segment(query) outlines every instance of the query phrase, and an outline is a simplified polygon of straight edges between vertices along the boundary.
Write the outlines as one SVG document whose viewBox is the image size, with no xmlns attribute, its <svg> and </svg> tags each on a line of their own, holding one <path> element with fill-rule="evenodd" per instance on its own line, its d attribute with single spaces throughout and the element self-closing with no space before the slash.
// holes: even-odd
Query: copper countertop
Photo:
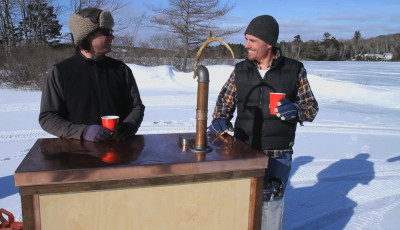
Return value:
<svg viewBox="0 0 400 230">
<path fill-rule="evenodd" d="M 15 172 L 15 186 L 24 186 L 64 183 L 98 181 L 137 178 L 158 177 L 163 176 L 196 174 L 266 168 L 268 164 L 268 157 L 244 143 L 228 135 L 222 136 L 208 135 L 208 144 L 213 150 L 202 156 L 188 150 L 186 146 L 182 147 L 179 143 L 179 136 L 190 136 L 195 134 L 153 134 L 151 135 L 138 135 L 126 142 L 118 142 L 96 143 L 71 139 L 55 138 L 38 139 Z"/>
</svg>

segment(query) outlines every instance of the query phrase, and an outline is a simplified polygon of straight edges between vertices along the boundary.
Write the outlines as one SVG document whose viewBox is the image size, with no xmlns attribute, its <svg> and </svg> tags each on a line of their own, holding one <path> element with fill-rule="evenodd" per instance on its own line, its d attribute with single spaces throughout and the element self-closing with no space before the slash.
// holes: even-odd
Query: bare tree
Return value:
<svg viewBox="0 0 400 230">
<path fill-rule="evenodd" d="M 184 62 L 181 69 L 186 72 L 187 61 L 189 54 L 189 49 L 205 41 L 209 35 L 211 30 L 214 36 L 221 37 L 239 32 L 242 28 L 231 28 L 227 29 L 219 26 L 221 20 L 226 14 L 232 10 L 235 4 L 225 4 L 222 7 L 219 0 L 169 0 L 169 6 L 166 8 L 162 8 L 154 6 L 149 6 L 151 10 L 155 13 L 150 22 L 170 33 L 174 34 L 182 43 L 184 47 Z"/>
<path fill-rule="evenodd" d="M 85 8 L 89 7 L 100 8 L 101 5 L 103 4 L 104 0 L 70 0 L 70 8 L 74 11 L 72 12 L 76 13 Z"/>
<path fill-rule="evenodd" d="M 70 0 L 70 7 L 73 11 L 75 13 L 85 8 L 91 7 L 96 8 L 105 9 L 111 12 L 117 12 L 127 6 L 128 4 L 127 2 L 116 0 Z"/>
<path fill-rule="evenodd" d="M 2 44 L 5 48 L 6 57 L 10 55 L 10 50 L 11 46 L 15 45 L 16 40 L 15 37 L 16 29 L 14 24 L 15 14 L 16 16 L 17 7 L 16 0 L 0 0 L 0 44 Z"/>
<path fill-rule="evenodd" d="M 134 31 L 133 32 L 124 34 L 123 36 L 116 36 L 114 40 L 113 41 L 113 45 L 128 48 L 134 48 L 136 43 L 137 36 Z"/>
<path fill-rule="evenodd" d="M 178 40 L 173 39 L 170 34 L 164 33 L 160 34 L 156 34 L 151 37 L 150 42 L 152 48 L 159 49 L 167 51 L 175 51 L 179 49 L 179 45 L 177 41 Z"/>
<path fill-rule="evenodd" d="M 128 2 L 117 0 L 70 0 L 70 9 L 75 13 L 76 13 L 81 10 L 89 7 L 102 9 L 107 10 L 113 13 L 117 13 L 128 6 L 129 4 Z"/>
<path fill-rule="evenodd" d="M 157 50 L 158 58 L 159 56 L 159 61 L 154 63 L 154 64 L 159 65 L 163 65 L 180 66 L 180 58 L 178 58 L 180 52 L 179 51 L 181 46 L 180 45 L 178 41 L 171 36 L 171 34 L 163 33 L 159 33 L 161 34 L 156 34 L 152 36 L 149 40 L 151 47 Z"/>
</svg>

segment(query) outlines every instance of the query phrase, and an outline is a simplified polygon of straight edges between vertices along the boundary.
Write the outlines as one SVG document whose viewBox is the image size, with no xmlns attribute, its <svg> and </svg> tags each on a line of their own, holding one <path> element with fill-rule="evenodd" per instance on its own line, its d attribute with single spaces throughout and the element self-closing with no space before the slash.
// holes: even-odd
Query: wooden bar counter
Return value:
<svg viewBox="0 0 400 230">
<path fill-rule="evenodd" d="M 96 143 L 60 138 L 38 139 L 15 172 L 15 183 L 19 190 L 21 196 L 24 230 L 105 229 L 226 229 L 259 229 L 261 224 L 262 188 L 262 179 L 268 164 L 268 157 L 230 136 L 208 136 L 208 145 L 212 148 L 211 152 L 201 154 L 190 151 L 185 142 L 179 142 L 184 137 L 191 137 L 192 134 L 156 134 L 152 135 L 137 135 L 132 140 L 125 142 Z"/>
</svg>

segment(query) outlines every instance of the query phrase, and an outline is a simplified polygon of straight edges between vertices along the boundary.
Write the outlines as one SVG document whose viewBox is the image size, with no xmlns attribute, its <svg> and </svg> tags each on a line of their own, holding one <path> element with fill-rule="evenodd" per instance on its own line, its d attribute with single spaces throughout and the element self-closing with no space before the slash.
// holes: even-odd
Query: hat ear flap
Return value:
<svg viewBox="0 0 400 230">
<path fill-rule="evenodd" d="M 69 23 L 68 25 L 73 35 L 75 45 L 76 44 L 77 45 L 87 36 L 97 28 L 97 25 L 91 22 L 90 18 L 85 18 L 77 14 L 72 14 L 70 17 Z"/>
<path fill-rule="evenodd" d="M 99 17 L 99 27 L 103 28 L 112 29 L 114 25 L 114 21 L 112 16 L 110 12 L 108 11 L 102 11 Z"/>
</svg>

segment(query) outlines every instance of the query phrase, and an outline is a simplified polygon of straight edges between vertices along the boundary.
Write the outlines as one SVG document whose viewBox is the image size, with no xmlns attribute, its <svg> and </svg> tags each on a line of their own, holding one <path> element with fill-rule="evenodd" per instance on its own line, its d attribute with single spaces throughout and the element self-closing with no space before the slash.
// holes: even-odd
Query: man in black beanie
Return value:
<svg viewBox="0 0 400 230">
<path fill-rule="evenodd" d="M 95 142 L 109 141 L 113 139 L 117 141 L 125 141 L 135 135 L 143 119 L 145 107 L 142 103 L 138 88 L 130 68 L 121 61 L 106 56 L 111 50 L 111 45 L 114 38 L 113 33 L 114 20 L 110 12 L 95 8 L 86 8 L 70 16 L 69 27 L 72 33 L 75 47 L 77 52 L 71 57 L 51 66 L 43 83 L 41 104 L 39 118 L 39 123 L 44 130 L 58 137 L 78 139 Z M 108 115 L 119 115 L 119 123 L 113 132 L 101 125 L 101 117 Z"/>
<path fill-rule="evenodd" d="M 303 63 L 283 56 L 281 50 L 276 46 L 279 33 L 279 25 L 273 17 L 268 15 L 263 15 L 255 18 L 250 22 L 245 32 L 246 43 L 245 47 L 248 51 L 247 58 L 236 65 L 234 70 L 219 94 L 214 111 L 212 123 L 208 128 L 210 134 L 223 135 L 229 131 L 231 126 L 230 122 L 237 107 L 237 115 L 234 128 L 234 136 L 269 156 L 269 163 L 265 173 L 263 194 L 262 229 L 283 229 L 283 195 L 289 177 L 291 166 L 296 127 L 298 122 L 302 125 L 302 121 L 313 121 L 318 111 L 318 104 L 311 90 Z M 270 112 L 270 93 L 285 93 L 284 98 L 278 102 L 278 107 Z"/>
</svg>

